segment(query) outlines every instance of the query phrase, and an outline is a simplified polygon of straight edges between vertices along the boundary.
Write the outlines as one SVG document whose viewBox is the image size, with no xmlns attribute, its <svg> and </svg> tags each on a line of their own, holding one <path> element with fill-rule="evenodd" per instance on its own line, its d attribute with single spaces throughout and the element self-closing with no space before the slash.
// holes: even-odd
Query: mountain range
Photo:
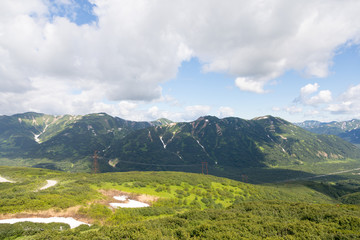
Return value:
<svg viewBox="0 0 360 240">
<path fill-rule="evenodd" d="M 165 170 L 195 172 L 208 172 L 218 175 L 224 175 L 228 169 L 235 171 L 246 168 L 271 168 L 297 166 L 333 160 L 360 159 L 360 150 L 352 144 L 336 136 L 312 133 L 283 119 L 271 116 L 265 116 L 247 120 L 231 117 L 221 119 L 211 116 L 205 116 L 191 122 L 184 122 L 176 123 L 166 119 L 149 122 L 129 121 L 102 113 L 72 116 L 73 115 L 56 116 L 30 112 L 8 116 L 0 116 L 0 164 L 40 167 L 70 171 L 93 171 L 93 156 L 96 151 L 98 158 L 99 170 L 103 172 L 112 171 L 147 170 Z"/>
<path fill-rule="evenodd" d="M 354 144 L 360 144 L 360 120 L 354 119 L 347 121 L 342 121 L 336 122 L 338 121 L 328 122 L 322 122 L 311 120 L 298 123 L 294 124 L 314 133 L 321 134 L 329 134 L 336 135 Z"/>
</svg>

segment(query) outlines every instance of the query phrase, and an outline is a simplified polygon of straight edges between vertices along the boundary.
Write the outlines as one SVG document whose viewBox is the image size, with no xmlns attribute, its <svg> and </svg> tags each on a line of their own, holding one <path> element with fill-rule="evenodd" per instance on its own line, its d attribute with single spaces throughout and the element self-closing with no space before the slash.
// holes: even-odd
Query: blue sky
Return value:
<svg viewBox="0 0 360 240">
<path fill-rule="evenodd" d="M 85 114 L 95 112 L 106 112 L 111 115 L 133 120 L 152 120 L 163 117 L 178 121 L 191 121 L 203 115 L 214 115 L 220 117 L 234 116 L 247 119 L 270 114 L 294 122 L 312 119 L 323 121 L 346 120 L 360 117 L 360 15 L 360 2 L 347 0 L 341 2 L 334 0 L 307 1 L 296 3 L 284 0 L 224 1 L 213 0 L 183 1 L 107 0 L 29 0 L 20 4 L 11 0 L 5 0 L 0 3 L 0 92 L 0 115 L 8 115 L 22 112 L 33 111 L 51 114 Z"/>
<path fill-rule="evenodd" d="M 321 109 L 322 106 L 306 106 L 296 101 L 300 94 L 300 89 L 306 85 L 318 83 L 320 85 L 319 90 L 330 90 L 335 100 L 350 88 L 360 84 L 360 55 L 358 46 L 353 46 L 344 48 L 332 59 L 333 63 L 330 69 L 330 74 L 326 77 L 309 77 L 297 71 L 292 70 L 288 71 L 276 79 L 266 87 L 267 93 L 259 94 L 239 90 L 234 84 L 234 77 L 223 73 L 204 73 L 201 68 L 201 64 L 197 58 L 193 58 L 189 61 L 183 62 L 176 77 L 163 85 L 163 92 L 181 100 L 182 105 L 188 105 L 194 103 L 211 106 L 210 115 L 219 115 L 218 109 L 222 106 L 228 106 L 232 108 L 235 116 L 248 119 L 264 115 L 270 115 L 279 116 L 293 122 L 316 119 L 321 121 L 346 120 L 359 117 L 358 115 L 344 114 L 330 114 Z M 303 112 L 292 112 L 286 109 L 291 107 L 298 108 L 302 108 Z M 173 108 L 177 106 L 171 106 L 163 105 L 163 109 Z M 313 111 L 324 111 L 324 113 L 313 114 Z M 177 108 L 181 111 L 181 105 Z"/>
</svg>

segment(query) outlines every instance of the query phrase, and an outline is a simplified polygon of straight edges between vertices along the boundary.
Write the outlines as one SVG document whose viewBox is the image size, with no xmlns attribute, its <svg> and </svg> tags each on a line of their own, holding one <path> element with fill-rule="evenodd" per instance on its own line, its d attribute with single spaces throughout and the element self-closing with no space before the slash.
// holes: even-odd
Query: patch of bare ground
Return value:
<svg viewBox="0 0 360 240">
<path fill-rule="evenodd" d="M 22 218 L 35 218 L 35 217 L 39 218 L 60 217 L 71 217 L 79 221 L 92 224 L 93 220 L 92 219 L 78 213 L 79 209 L 84 206 L 79 205 L 77 206 L 71 207 L 63 210 L 56 208 L 46 210 L 36 211 L 27 211 L 18 213 L 14 213 L 0 214 L 0 219 Z"/>
</svg>

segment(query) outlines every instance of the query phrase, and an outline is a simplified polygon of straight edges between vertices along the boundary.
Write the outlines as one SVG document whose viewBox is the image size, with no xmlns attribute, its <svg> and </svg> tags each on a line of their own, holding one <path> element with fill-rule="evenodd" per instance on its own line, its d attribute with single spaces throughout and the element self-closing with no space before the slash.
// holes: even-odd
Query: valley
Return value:
<svg viewBox="0 0 360 240">
<path fill-rule="evenodd" d="M 319 0 L 313 1 L 259 0 L 201 1 L 129 0 L 0 0 L 0 240 L 225 240 L 345 240 L 360 239 L 360 0 Z"/>
<path fill-rule="evenodd" d="M 121 238 L 140 239 L 222 239 L 226 239 L 296 238 L 347 239 L 359 238 L 360 220 L 360 149 L 338 136 L 312 133 L 283 119 L 270 116 L 265 116 L 247 120 L 232 117 L 220 119 L 212 116 L 205 116 L 191 122 L 174 122 L 164 119 L 151 122 L 135 122 L 112 117 L 104 113 L 91 114 L 83 116 L 54 116 L 36 113 L 26 113 L 0 117 L 0 206 L 0 239 L 17 239 L 25 236 L 29 239 L 117 239 Z M 16 222 L 30 219 L 38 222 Z"/>
<path fill-rule="evenodd" d="M 133 172 L 90 174 L 86 173 L 69 173 L 43 169 L 10 167 L 0 167 L 0 174 L 17 181 L 13 183 L 0 183 L 0 219 L 23 218 L 44 218 L 48 217 L 69 218 L 88 224 L 75 227 L 66 223 L 38 223 L 22 222 L 10 224 L 0 224 L 0 238 L 7 239 L 26 236 L 30 239 L 51 239 L 130 238 L 138 239 L 151 238 L 227 238 L 234 239 L 239 237 L 246 238 L 272 237 L 283 238 L 294 237 L 345 238 L 359 238 L 360 210 L 358 205 L 347 205 L 359 203 L 360 176 L 342 172 L 337 177 L 325 176 L 319 181 L 299 180 L 273 184 L 255 185 L 209 175 L 174 172 Z M 151 206 L 143 208 L 111 208 L 109 204 L 117 201 L 115 195 L 120 202 L 125 201 L 124 194 L 133 199 L 146 202 Z M 44 184 L 47 179 L 57 179 L 57 184 L 41 191 L 34 191 Z"/>
<path fill-rule="evenodd" d="M 174 171 L 202 173 L 205 166 L 209 174 L 240 180 L 246 175 L 247 181 L 254 183 L 273 181 L 274 175 L 278 175 L 274 181 L 284 180 L 296 177 L 305 177 L 314 173 L 325 174 L 342 170 L 347 170 L 359 167 L 360 149 L 336 136 L 311 133 L 285 120 L 271 116 L 265 116 L 247 120 L 232 117 L 221 119 L 211 116 L 205 116 L 191 122 L 183 122 L 175 123 L 166 119 L 161 119 L 151 122 L 134 122 L 110 116 L 104 113 L 91 114 L 82 116 L 54 116 L 36 113 L 26 113 L 0 117 L 0 165 L 35 167 L 74 172 L 94 172 L 93 157 L 95 150 L 98 155 L 98 171 L 102 172 L 133 171 L 139 170 L 146 171 Z M 287 177 L 283 174 L 277 174 L 282 168 L 292 176 Z M 39 138 L 33 138 L 36 132 Z"/>
</svg>

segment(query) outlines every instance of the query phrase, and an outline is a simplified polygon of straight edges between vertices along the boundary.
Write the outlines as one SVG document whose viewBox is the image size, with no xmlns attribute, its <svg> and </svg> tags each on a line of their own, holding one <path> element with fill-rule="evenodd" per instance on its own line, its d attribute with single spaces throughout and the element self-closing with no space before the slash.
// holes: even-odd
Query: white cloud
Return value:
<svg viewBox="0 0 360 240">
<path fill-rule="evenodd" d="M 327 108 L 327 110 L 331 112 L 336 114 L 351 113 L 353 111 L 354 111 L 353 103 L 350 101 L 345 101 L 347 102 L 343 102 L 334 104 L 330 104 Z"/>
<path fill-rule="evenodd" d="M 307 111 L 305 114 L 305 116 L 313 116 L 318 115 L 321 113 L 317 110 L 309 110 L 311 111 Z"/>
<path fill-rule="evenodd" d="M 257 93 L 265 93 L 263 87 L 265 83 L 257 81 L 254 79 L 243 77 L 238 77 L 237 79 L 236 77 L 235 83 L 237 87 L 244 91 L 247 91 Z"/>
<path fill-rule="evenodd" d="M 319 83 L 316 83 L 312 84 L 308 84 L 300 89 L 300 92 L 301 96 L 304 96 L 317 92 L 319 87 L 321 87 L 317 84 Z"/>
<path fill-rule="evenodd" d="M 294 106 L 290 106 L 283 109 L 285 110 L 285 111 L 291 114 L 300 113 L 304 110 L 300 107 Z"/>
<path fill-rule="evenodd" d="M 233 117 L 234 115 L 234 111 L 231 107 L 227 107 L 221 106 L 218 110 L 218 116 L 221 118 L 229 117 Z"/>
<path fill-rule="evenodd" d="M 346 100 L 359 101 L 360 101 L 360 83 L 359 85 L 353 86 L 349 88 L 346 92 L 342 94 L 342 98 Z"/>
<path fill-rule="evenodd" d="M 210 106 L 204 105 L 191 105 L 193 106 L 189 106 L 185 107 L 185 112 L 184 116 L 185 120 L 191 120 L 198 117 L 206 115 L 209 115 L 211 108 Z"/>
<path fill-rule="evenodd" d="M 353 86 L 351 87 L 339 97 L 335 103 L 331 104 L 327 107 L 327 110 L 335 114 L 353 114 L 357 115 L 360 111 L 360 83 L 359 85 Z"/>
<path fill-rule="evenodd" d="M 55 14 L 57 6 L 46 1 L 36 0 L 19 1 L 9 0 L 1 0 L 0 5 L 0 94 L 1 100 L 0 113 L 11 113 L 33 109 L 44 112 L 51 110 L 59 113 L 86 112 L 99 109 L 104 100 L 115 101 L 150 101 L 161 98 L 162 90 L 159 84 L 175 77 L 181 62 L 195 56 L 202 62 L 204 71 L 225 72 L 236 78 L 235 83 L 241 90 L 262 93 L 266 92 L 263 87 L 271 80 L 291 69 L 302 71 L 310 76 L 323 77 L 328 74 L 336 49 L 345 44 L 349 45 L 359 43 L 360 35 L 360 1 L 342 0 L 328 0 L 292 2 L 285 0 L 224 1 L 210 0 L 189 1 L 103 0 L 91 0 L 97 6 L 92 10 L 98 18 L 98 22 L 79 26 L 72 22 L 74 0 L 60 0 L 55 3 L 66 5 L 66 17 L 53 17 L 49 20 L 51 14 Z M 320 91 L 318 96 L 313 96 L 312 104 L 327 103 L 331 98 L 329 92 Z M 193 109 L 183 111 L 195 114 Z M 72 94 L 76 90 L 80 90 L 81 94 Z"/>
<path fill-rule="evenodd" d="M 329 90 L 322 90 L 318 92 L 319 87 L 320 87 L 318 83 L 313 83 L 315 84 L 308 84 L 300 89 L 300 96 L 294 100 L 296 101 L 294 102 L 299 102 L 305 105 L 317 106 L 317 105 L 331 102 L 333 100 L 331 91 Z"/>
<path fill-rule="evenodd" d="M 324 103 L 328 103 L 332 101 L 332 95 L 331 91 L 327 90 L 321 90 L 316 96 L 312 96 L 310 99 L 306 100 L 306 104 L 311 105 L 315 105 Z"/>
</svg>

